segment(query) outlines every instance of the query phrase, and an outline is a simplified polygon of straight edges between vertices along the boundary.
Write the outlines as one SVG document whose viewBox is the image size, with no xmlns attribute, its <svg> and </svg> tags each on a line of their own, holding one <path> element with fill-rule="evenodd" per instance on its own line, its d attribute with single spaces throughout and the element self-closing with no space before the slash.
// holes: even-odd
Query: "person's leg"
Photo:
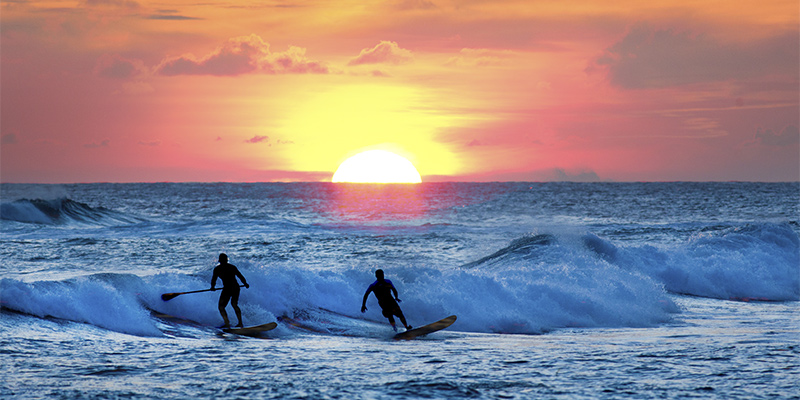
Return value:
<svg viewBox="0 0 800 400">
<path fill-rule="evenodd" d="M 220 297 L 218 305 L 218 309 L 224 321 L 223 327 L 227 328 L 231 326 L 230 325 L 229 319 L 225 309 L 228 303 L 230 298 L 230 294 L 225 292 L 223 288 L 223 291 Z"/>
<path fill-rule="evenodd" d="M 399 318 L 404 327 L 408 330 L 412 329 L 412 327 L 411 326 L 407 324 L 406 320 L 402 311 L 398 306 L 396 309 L 396 314 Z"/>
<path fill-rule="evenodd" d="M 394 331 L 397 331 L 396 324 L 391 310 L 383 309 L 382 310 L 382 314 L 387 318 L 391 325 Z"/>
<path fill-rule="evenodd" d="M 237 289 L 232 295 L 231 302 L 238 320 L 237 328 L 238 327 L 243 327 L 243 322 L 241 314 L 241 311 L 238 305 L 239 292 Z"/>
</svg>

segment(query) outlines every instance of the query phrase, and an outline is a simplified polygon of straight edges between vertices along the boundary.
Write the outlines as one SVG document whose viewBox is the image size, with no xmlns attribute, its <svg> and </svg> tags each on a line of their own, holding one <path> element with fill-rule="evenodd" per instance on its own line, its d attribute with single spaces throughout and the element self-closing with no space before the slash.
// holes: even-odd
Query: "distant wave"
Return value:
<svg viewBox="0 0 800 400">
<path fill-rule="evenodd" d="M 31 199 L 22 199 L 0 204 L 0 219 L 19 222 L 52 225 L 75 223 L 109 225 L 138 223 L 145 220 L 101 207 L 94 208 L 83 203 L 64 198 L 59 198 L 53 200 Z"/>
</svg>

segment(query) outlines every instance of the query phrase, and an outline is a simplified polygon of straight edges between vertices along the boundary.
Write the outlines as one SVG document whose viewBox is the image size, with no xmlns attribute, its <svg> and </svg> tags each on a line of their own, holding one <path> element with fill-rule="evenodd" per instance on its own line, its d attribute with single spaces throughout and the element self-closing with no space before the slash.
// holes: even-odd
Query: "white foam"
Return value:
<svg viewBox="0 0 800 400">
<path fill-rule="evenodd" d="M 722 233 L 695 235 L 688 243 L 659 248 L 648 246 L 623 249 L 617 255 L 618 262 L 625 267 L 638 270 L 662 282 L 668 290 L 673 292 L 721 299 L 786 301 L 800 299 L 800 239 L 788 224 L 757 224 L 729 230 Z"/>
<path fill-rule="evenodd" d="M 120 291 L 108 282 L 94 277 L 82 277 L 66 281 L 57 282 L 45 281 L 26 283 L 12 279 L 1 279 L 0 286 L 3 307 L 41 317 L 53 317 L 78 322 L 82 322 L 119 332 L 148 336 L 160 335 L 149 314 L 141 305 L 132 291 Z"/>
</svg>

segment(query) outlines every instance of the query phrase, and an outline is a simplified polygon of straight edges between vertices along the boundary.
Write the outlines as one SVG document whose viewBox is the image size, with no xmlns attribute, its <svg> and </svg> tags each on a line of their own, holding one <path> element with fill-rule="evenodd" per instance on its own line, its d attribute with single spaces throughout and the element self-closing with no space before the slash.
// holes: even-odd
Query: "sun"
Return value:
<svg viewBox="0 0 800 400">
<path fill-rule="evenodd" d="M 409 160 L 392 152 L 381 150 L 369 150 L 357 154 L 342 162 L 332 177 L 332 182 L 371 183 L 421 183 L 420 174 Z"/>
</svg>

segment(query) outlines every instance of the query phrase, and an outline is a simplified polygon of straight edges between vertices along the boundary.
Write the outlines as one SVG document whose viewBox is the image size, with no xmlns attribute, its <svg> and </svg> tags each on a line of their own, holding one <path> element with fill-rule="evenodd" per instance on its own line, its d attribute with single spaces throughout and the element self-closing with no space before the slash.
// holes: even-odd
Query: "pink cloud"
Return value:
<svg viewBox="0 0 800 400">
<path fill-rule="evenodd" d="M 305 57 L 305 49 L 292 46 L 285 52 L 274 53 L 270 51 L 269 44 L 256 35 L 231 38 L 220 48 L 200 59 L 189 56 L 184 56 L 163 61 L 156 69 L 157 73 L 168 76 L 181 75 L 200 75 L 233 76 L 251 73 L 281 74 L 298 73 L 313 73 L 324 74 L 329 72 L 327 67 L 322 62 L 310 60 Z"/>
<path fill-rule="evenodd" d="M 244 141 L 247 143 L 258 143 L 267 142 L 269 141 L 269 137 L 267 136 L 261 136 L 257 135 L 250 139 Z"/>
<path fill-rule="evenodd" d="M 405 49 L 400 48 L 396 42 L 386 41 L 382 41 L 377 45 L 370 49 L 363 49 L 358 56 L 353 59 L 347 64 L 351 66 L 369 64 L 380 64 L 382 63 L 397 64 L 408 62 L 412 60 L 412 56 L 410 51 Z"/>
<path fill-rule="evenodd" d="M 445 65 L 461 67 L 477 67 L 498 66 L 508 64 L 510 59 L 516 55 L 514 51 L 504 50 L 480 49 L 463 48 L 458 55 L 451 58 Z"/>
</svg>

